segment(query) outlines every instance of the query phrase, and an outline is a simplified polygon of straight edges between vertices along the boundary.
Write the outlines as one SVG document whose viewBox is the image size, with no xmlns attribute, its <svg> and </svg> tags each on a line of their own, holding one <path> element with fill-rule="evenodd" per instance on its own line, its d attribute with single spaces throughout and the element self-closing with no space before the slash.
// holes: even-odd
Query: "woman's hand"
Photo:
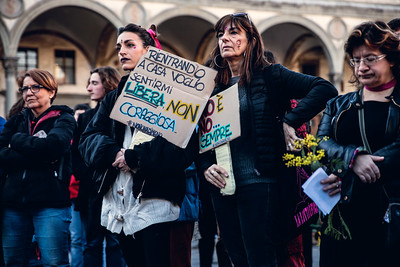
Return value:
<svg viewBox="0 0 400 267">
<path fill-rule="evenodd" d="M 130 171 L 130 168 L 126 163 L 124 155 L 125 149 L 121 149 L 116 155 L 114 163 L 113 162 L 112 166 L 120 170 L 121 171 L 126 172 Z"/>
<path fill-rule="evenodd" d="M 227 178 L 229 177 L 227 171 L 219 165 L 214 164 L 204 171 L 204 176 L 208 182 L 209 182 L 220 189 L 225 187 L 226 183 L 224 179 L 224 177 Z"/>
<path fill-rule="evenodd" d="M 286 146 L 287 150 L 290 151 L 299 151 L 302 149 L 296 149 L 295 146 L 295 142 L 297 141 L 301 141 L 302 139 L 298 137 L 297 138 L 296 132 L 294 128 L 285 123 L 283 123 L 283 129 Z"/>
<path fill-rule="evenodd" d="M 373 183 L 377 181 L 380 177 L 380 171 L 375 162 L 384 160 L 384 157 L 379 156 L 375 156 L 367 154 L 360 154 L 355 157 L 354 163 L 352 167 L 353 172 L 358 176 L 363 183 Z"/>
<path fill-rule="evenodd" d="M 342 183 L 339 177 L 334 174 L 332 174 L 327 177 L 327 178 L 321 180 L 320 183 L 323 185 L 327 185 L 323 187 L 323 191 L 328 192 L 330 196 L 333 196 L 341 192 L 341 185 Z"/>
</svg>

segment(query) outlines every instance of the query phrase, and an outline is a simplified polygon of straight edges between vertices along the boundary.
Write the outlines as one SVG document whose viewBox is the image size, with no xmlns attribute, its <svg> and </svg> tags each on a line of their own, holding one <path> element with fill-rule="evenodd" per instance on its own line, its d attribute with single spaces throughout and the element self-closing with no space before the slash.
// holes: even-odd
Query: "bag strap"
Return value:
<svg viewBox="0 0 400 267">
<path fill-rule="evenodd" d="M 363 93 L 363 89 L 361 89 L 359 95 L 360 93 L 361 101 L 361 106 L 358 110 L 359 125 L 361 137 L 363 142 L 364 147 L 368 152 L 368 153 L 372 154 L 368 141 L 366 135 L 365 128 L 364 109 Z"/>
<path fill-rule="evenodd" d="M 360 92 L 361 102 L 361 106 L 358 110 L 359 125 L 361 137 L 363 142 L 364 147 L 368 152 L 368 153 L 372 154 L 366 135 L 365 128 L 364 108 L 363 93 L 363 89 L 361 89 Z M 384 193 L 389 200 L 389 196 L 383 184 L 382 183 L 382 188 Z"/>
</svg>

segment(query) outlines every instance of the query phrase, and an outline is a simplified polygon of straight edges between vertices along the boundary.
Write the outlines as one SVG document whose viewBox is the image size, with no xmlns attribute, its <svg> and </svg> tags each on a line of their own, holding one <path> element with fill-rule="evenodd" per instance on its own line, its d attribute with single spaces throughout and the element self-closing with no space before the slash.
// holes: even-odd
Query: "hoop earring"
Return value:
<svg viewBox="0 0 400 267">
<path fill-rule="evenodd" d="M 227 63 L 225 66 L 221 66 L 217 64 L 217 60 L 216 59 L 219 55 L 222 59 L 222 57 L 220 54 L 216 56 L 216 58 L 215 56 L 213 60 L 215 65 L 219 68 L 222 69 L 227 67 Z"/>
</svg>

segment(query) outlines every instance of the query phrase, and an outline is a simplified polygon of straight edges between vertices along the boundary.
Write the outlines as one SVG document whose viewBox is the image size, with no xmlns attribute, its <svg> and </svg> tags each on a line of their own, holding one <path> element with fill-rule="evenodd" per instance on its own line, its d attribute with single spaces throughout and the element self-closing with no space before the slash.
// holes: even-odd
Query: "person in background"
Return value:
<svg viewBox="0 0 400 267">
<path fill-rule="evenodd" d="M 339 96 L 328 103 L 323 115 L 318 131 L 318 137 L 322 138 L 326 136 L 330 138 L 321 142 L 318 149 L 324 149 L 328 164 L 334 160 L 339 159 L 343 162 L 342 166 L 335 169 L 329 177 L 321 181 L 325 189 L 330 195 L 341 194 L 341 200 L 337 206 L 341 216 L 348 228 L 345 238 L 340 238 L 324 233 L 326 228 L 331 224 L 325 219 L 321 229 L 320 267 L 337 266 L 361 266 L 365 267 L 374 266 L 391 266 L 398 261 L 398 257 L 394 257 L 385 246 L 384 240 L 385 236 L 383 219 L 388 203 L 386 193 L 390 196 L 399 197 L 400 193 L 399 186 L 393 186 L 399 179 L 397 167 L 400 154 L 400 140 L 399 136 L 400 120 L 400 86 L 397 82 L 400 78 L 400 40 L 387 24 L 381 21 L 369 21 L 356 26 L 349 35 L 344 47 L 348 61 L 353 70 L 353 75 L 350 81 L 358 90 Z M 340 229 L 338 223 L 338 211 L 329 216 L 336 215 L 332 219 L 333 227 Z M 362 141 L 361 128 L 365 128 L 366 142 Z M 368 143 L 370 149 L 366 149 Z M 362 111 L 364 116 L 360 115 Z"/>
<path fill-rule="evenodd" d="M 240 112 L 241 136 L 229 142 L 230 146 L 236 191 L 233 195 L 223 196 L 219 190 L 225 187 L 225 178 L 229 179 L 227 170 L 216 164 L 215 152 L 211 150 L 199 155 L 197 169 L 203 173 L 206 180 L 212 184 L 211 195 L 222 239 L 234 266 L 277 266 L 276 245 L 277 236 L 278 195 L 279 167 L 282 161 L 281 157 L 286 149 L 292 151 L 295 141 L 300 139 L 294 134 L 296 128 L 312 118 L 323 109 L 327 101 L 337 95 L 337 91 L 332 84 L 321 78 L 302 74 L 291 71 L 279 64 L 272 64 L 265 59 L 262 38 L 246 12 L 224 15 L 214 26 L 218 43 L 212 54 L 213 60 L 210 66 L 217 70 L 215 94 L 221 92 L 238 82 Z M 290 106 L 290 99 L 303 99 L 296 108 L 285 114 L 285 107 Z"/>
<path fill-rule="evenodd" d="M 102 225 L 114 233 L 118 233 L 125 260 L 128 266 L 166 267 L 170 266 L 170 223 L 178 218 L 181 204 L 185 195 L 185 170 L 194 160 L 198 152 L 197 136 L 193 136 L 185 149 L 179 148 L 160 136 L 154 138 L 109 117 L 117 97 L 121 94 L 129 75 L 122 77 L 117 89 L 108 94 L 103 100 L 98 111 L 89 124 L 82 136 L 79 149 L 86 163 L 99 171 L 99 180 L 104 181 L 99 188 L 100 193 L 104 193 L 102 211 Z M 116 45 L 122 69 L 126 71 L 134 70 L 139 60 L 151 46 L 161 47 L 157 38 L 156 26 L 152 25 L 148 31 L 142 27 L 135 24 L 129 24 L 119 29 Z M 147 141 L 136 144 L 136 136 L 143 136 Z"/>
<path fill-rule="evenodd" d="M 23 111 L 11 117 L 0 135 L 0 166 L 6 174 L 1 194 L 2 214 L 2 237 L 5 266 L 26 266 L 29 260 L 32 238 L 34 233 L 40 249 L 42 264 L 49 266 L 69 266 L 68 252 L 69 236 L 69 226 L 71 219 L 71 213 L 68 187 L 71 175 L 71 142 L 76 125 L 71 109 L 66 106 L 52 105 L 57 93 L 58 86 L 56 80 L 47 70 L 33 69 L 25 73 L 22 86 L 19 90 L 24 100 L 26 107 Z"/>
<path fill-rule="evenodd" d="M 70 250 L 70 261 L 71 267 L 83 267 L 83 254 L 86 241 L 84 227 L 80 215 L 80 211 L 75 208 L 78 194 L 79 190 L 79 181 L 76 180 L 74 175 L 72 175 L 69 187 L 70 194 L 70 198 L 72 202 L 71 210 L 72 212 L 72 218 L 70 226 L 71 239 Z M 78 121 L 79 116 L 91 108 L 88 104 L 77 104 L 74 108 L 74 117 L 76 121 Z M 73 140 L 73 142 L 79 142 L 79 140 Z"/>
<path fill-rule="evenodd" d="M 83 132 L 100 107 L 101 102 L 107 94 L 113 91 L 117 86 L 121 77 L 118 71 L 114 67 L 105 66 L 96 68 L 90 71 L 90 76 L 88 81 L 87 90 L 92 101 L 97 102 L 96 107 L 85 112 L 78 117 L 78 127 L 74 137 L 73 154 L 73 174 L 80 184 L 75 210 L 79 210 L 84 225 L 86 236 L 86 243 L 84 251 L 83 267 L 91 266 L 95 267 L 103 265 L 103 249 L 105 244 L 105 262 L 107 266 L 123 266 L 122 253 L 116 235 L 112 233 L 100 224 L 100 219 L 102 198 L 98 197 L 96 189 L 92 179 L 94 173 L 94 169 L 87 166 L 81 156 L 78 149 L 79 141 Z"/>
</svg>

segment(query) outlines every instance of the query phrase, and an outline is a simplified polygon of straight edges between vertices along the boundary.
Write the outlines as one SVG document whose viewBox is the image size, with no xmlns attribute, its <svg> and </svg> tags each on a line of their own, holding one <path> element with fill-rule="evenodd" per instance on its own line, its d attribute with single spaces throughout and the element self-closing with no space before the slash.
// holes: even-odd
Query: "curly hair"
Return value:
<svg viewBox="0 0 400 267">
<path fill-rule="evenodd" d="M 365 45 L 372 49 L 377 49 L 386 55 L 386 59 L 393 64 L 392 71 L 394 77 L 398 80 L 400 80 L 400 40 L 392 29 L 383 21 L 369 21 L 361 24 L 354 28 L 347 40 L 344 46 L 345 52 L 348 60 L 352 58 L 354 49 L 363 45 Z M 349 82 L 355 84 L 358 89 L 362 87 L 354 73 Z"/>
</svg>

